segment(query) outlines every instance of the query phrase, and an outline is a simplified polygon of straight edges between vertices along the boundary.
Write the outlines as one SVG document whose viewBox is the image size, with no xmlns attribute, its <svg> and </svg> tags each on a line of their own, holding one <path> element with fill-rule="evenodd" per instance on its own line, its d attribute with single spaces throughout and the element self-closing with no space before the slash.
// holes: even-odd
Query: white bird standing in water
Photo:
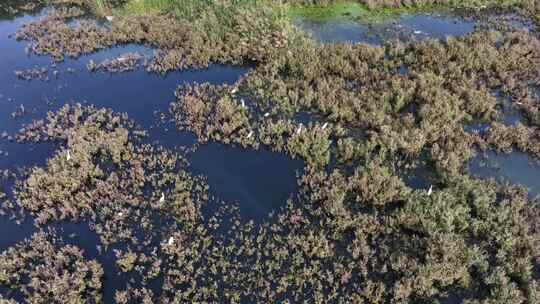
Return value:
<svg viewBox="0 0 540 304">
<path fill-rule="evenodd" d="M 270 115 L 269 111 L 268 113 L 267 111 L 264 115 L 264 117 L 269 117 Z"/>
<path fill-rule="evenodd" d="M 233 95 L 237 93 L 238 90 L 237 87 L 235 87 L 231 90 L 231 94 L 233 94 Z"/>
<path fill-rule="evenodd" d="M 253 131 L 250 131 L 248 135 L 247 136 L 248 139 L 252 137 L 253 133 Z"/>
<path fill-rule="evenodd" d="M 244 99 L 241 99 L 241 105 L 244 109 L 246 107 L 245 104 L 245 103 Z"/>
<path fill-rule="evenodd" d="M 110 22 L 112 22 L 114 20 L 114 16 L 106 16 L 106 20 Z"/>
<path fill-rule="evenodd" d="M 165 201 L 165 197 L 164 193 L 161 193 L 161 196 L 159 200 L 159 203 L 164 203 Z"/>
<path fill-rule="evenodd" d="M 69 150 L 67 150 L 66 156 L 66 160 L 68 161 L 72 160 L 70 159 L 72 158 Z"/>
<path fill-rule="evenodd" d="M 329 125 L 328 124 L 327 122 L 323 124 L 322 129 L 322 130 L 327 129 L 325 128 Z"/>
<path fill-rule="evenodd" d="M 301 124 L 300 124 L 297 129 L 296 132 L 296 134 L 300 134 L 302 130 L 303 125 Z"/>
<path fill-rule="evenodd" d="M 433 192 L 433 186 L 431 185 L 428 191 L 427 195 L 430 196 L 431 196 L 431 195 Z"/>
<path fill-rule="evenodd" d="M 168 240 L 168 245 L 170 246 L 174 244 L 174 238 L 171 236 Z"/>
</svg>

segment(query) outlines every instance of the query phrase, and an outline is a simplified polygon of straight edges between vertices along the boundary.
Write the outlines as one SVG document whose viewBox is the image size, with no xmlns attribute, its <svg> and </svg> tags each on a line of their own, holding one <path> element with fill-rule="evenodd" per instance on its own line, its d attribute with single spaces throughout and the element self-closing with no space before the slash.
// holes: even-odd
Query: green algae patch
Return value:
<svg viewBox="0 0 540 304">
<path fill-rule="evenodd" d="M 430 6 L 416 7 L 405 7 L 407 6 L 393 8 L 389 7 L 383 7 L 371 8 L 363 4 L 356 2 L 338 2 L 326 5 L 289 5 L 288 14 L 292 19 L 306 19 L 316 21 L 336 20 L 365 22 L 370 23 L 374 23 L 387 22 L 398 18 L 402 16 L 435 11 L 444 12 L 448 11 L 448 8 Z"/>
<path fill-rule="evenodd" d="M 363 5 L 353 2 L 343 2 L 341 3 L 337 3 L 331 4 L 324 6 L 309 6 L 291 5 L 288 12 L 289 15 L 294 18 L 307 18 L 315 20 L 320 20 L 340 18 L 355 18 L 363 16 L 368 13 L 368 9 Z"/>
</svg>

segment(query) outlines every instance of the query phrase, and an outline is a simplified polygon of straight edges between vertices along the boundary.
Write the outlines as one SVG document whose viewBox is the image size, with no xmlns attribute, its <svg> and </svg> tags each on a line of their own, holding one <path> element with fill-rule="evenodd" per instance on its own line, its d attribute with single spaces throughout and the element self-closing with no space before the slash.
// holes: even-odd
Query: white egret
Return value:
<svg viewBox="0 0 540 304">
<path fill-rule="evenodd" d="M 264 117 L 269 117 L 270 115 L 269 111 L 268 113 L 267 111 L 264 115 Z"/>
<path fill-rule="evenodd" d="M 71 158 L 71 154 L 69 150 L 67 150 L 66 156 L 66 160 L 69 161 L 70 161 L 72 157 Z"/>
<path fill-rule="evenodd" d="M 302 130 L 303 125 L 301 124 L 300 124 L 297 129 L 296 132 L 296 134 L 300 134 Z"/>
<path fill-rule="evenodd" d="M 322 128 L 323 130 L 326 129 L 327 125 L 328 127 L 328 123 L 327 122 L 323 124 Z"/>
<path fill-rule="evenodd" d="M 106 20 L 110 22 L 112 22 L 114 20 L 114 16 L 106 16 Z"/>
<path fill-rule="evenodd" d="M 433 192 L 433 186 L 431 185 L 428 191 L 427 195 L 430 196 L 431 196 L 431 195 Z"/>
<path fill-rule="evenodd" d="M 159 200 L 159 203 L 164 203 L 165 201 L 165 197 L 164 193 L 161 193 L 161 196 Z"/>
<path fill-rule="evenodd" d="M 174 237 L 171 236 L 168 240 L 168 245 L 170 246 L 174 244 Z"/>
<path fill-rule="evenodd" d="M 247 136 L 248 139 L 252 137 L 253 133 L 253 131 L 250 131 L 248 135 Z"/>
</svg>

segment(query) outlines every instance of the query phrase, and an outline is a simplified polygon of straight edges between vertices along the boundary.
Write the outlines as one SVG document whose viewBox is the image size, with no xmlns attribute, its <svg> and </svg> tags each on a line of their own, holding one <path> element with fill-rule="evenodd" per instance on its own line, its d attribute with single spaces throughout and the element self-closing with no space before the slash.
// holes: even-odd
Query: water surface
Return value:
<svg viewBox="0 0 540 304">
<path fill-rule="evenodd" d="M 429 38 L 439 39 L 443 39 L 450 36 L 462 36 L 474 31 L 476 22 L 456 17 L 442 15 L 420 14 L 414 15 L 406 15 L 392 19 L 375 23 L 371 22 L 362 22 L 361 20 L 337 19 L 318 20 L 300 19 L 295 20 L 296 25 L 310 34 L 316 39 L 324 43 L 348 42 L 355 43 L 366 43 L 378 45 L 382 45 L 387 41 L 392 39 L 413 40 L 421 40 Z"/>
<path fill-rule="evenodd" d="M 483 178 L 492 178 L 503 183 L 515 185 L 522 185 L 529 190 L 529 195 L 532 199 L 540 194 L 540 162 L 527 154 L 520 152 L 513 152 L 509 154 L 497 153 L 493 151 L 489 151 L 484 154 L 479 155 L 470 162 L 469 169 L 470 174 L 476 177 Z"/>
</svg>

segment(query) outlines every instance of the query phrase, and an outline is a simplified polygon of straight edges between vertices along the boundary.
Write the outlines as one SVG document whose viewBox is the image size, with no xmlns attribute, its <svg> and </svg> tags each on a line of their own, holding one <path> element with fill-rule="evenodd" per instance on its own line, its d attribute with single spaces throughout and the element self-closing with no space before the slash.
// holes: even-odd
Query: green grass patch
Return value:
<svg viewBox="0 0 540 304">
<path fill-rule="evenodd" d="M 213 11 L 219 14 L 228 14 L 233 9 L 260 4 L 262 0 L 199 0 L 195 1 L 191 0 L 129 0 L 122 8 L 116 11 L 119 13 L 140 15 L 149 12 L 159 12 L 172 14 L 180 18 L 189 19 L 195 18 L 204 12 Z"/>
</svg>

